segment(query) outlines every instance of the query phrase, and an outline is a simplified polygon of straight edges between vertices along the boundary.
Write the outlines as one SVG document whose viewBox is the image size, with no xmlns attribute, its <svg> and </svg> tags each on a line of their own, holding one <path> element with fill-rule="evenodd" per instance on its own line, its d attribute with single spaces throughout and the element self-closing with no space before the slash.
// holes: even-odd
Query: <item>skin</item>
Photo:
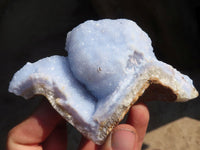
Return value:
<svg viewBox="0 0 200 150">
<path fill-rule="evenodd" d="M 28 118 L 16 126 L 8 132 L 7 146 L 7 150 L 62 150 L 66 150 L 67 144 L 67 135 L 66 122 L 50 105 L 47 101 L 44 101 L 34 113 Z M 147 108 L 144 104 L 140 103 L 132 106 L 129 113 L 126 124 L 121 124 L 116 127 L 108 137 L 104 144 L 100 146 L 96 145 L 91 141 L 86 139 L 83 137 L 79 146 L 79 150 L 140 150 L 142 146 L 143 140 L 145 135 L 149 120 L 149 112 Z"/>
</svg>

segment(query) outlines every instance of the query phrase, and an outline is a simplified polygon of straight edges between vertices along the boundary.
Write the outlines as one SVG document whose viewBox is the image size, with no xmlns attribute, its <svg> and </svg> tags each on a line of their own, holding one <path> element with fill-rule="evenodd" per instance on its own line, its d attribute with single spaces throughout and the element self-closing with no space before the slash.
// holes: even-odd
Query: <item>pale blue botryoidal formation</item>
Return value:
<svg viewBox="0 0 200 150">
<path fill-rule="evenodd" d="M 72 31 L 67 34 L 66 49 L 68 52 L 68 57 L 60 56 L 53 56 L 42 59 L 34 63 L 28 63 L 22 68 L 16 72 L 9 86 L 9 91 L 18 95 L 22 96 L 27 99 L 37 94 L 44 95 L 58 112 L 62 116 L 85 136 L 98 144 L 102 144 L 110 132 L 122 119 L 131 106 L 139 99 L 178 101 L 182 102 L 197 97 L 198 93 L 194 87 L 191 79 L 187 76 L 182 74 L 169 65 L 157 60 L 153 52 L 150 39 L 146 33 L 134 22 L 130 20 L 124 19 L 111 20 L 110 18 L 97 21 L 87 21 L 74 28 Z"/>
</svg>

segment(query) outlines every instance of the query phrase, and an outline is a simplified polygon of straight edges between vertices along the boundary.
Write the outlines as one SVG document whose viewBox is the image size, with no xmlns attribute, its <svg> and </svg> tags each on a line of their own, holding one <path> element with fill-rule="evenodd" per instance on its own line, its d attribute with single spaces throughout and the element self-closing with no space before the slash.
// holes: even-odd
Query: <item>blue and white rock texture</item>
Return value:
<svg viewBox="0 0 200 150">
<path fill-rule="evenodd" d="M 87 21 L 74 28 L 67 36 L 66 45 L 66 49 L 68 52 L 68 57 L 58 56 L 47 57 L 34 63 L 28 63 L 15 74 L 9 86 L 9 91 L 16 94 L 22 96 L 27 99 L 37 94 L 41 94 L 45 96 L 56 110 L 70 123 L 75 127 L 85 136 L 98 144 L 102 144 L 110 132 L 123 118 L 130 108 L 138 99 L 178 101 L 183 102 L 198 96 L 198 93 L 194 87 L 191 79 L 187 76 L 182 74 L 169 65 L 157 60 L 153 52 L 150 39 L 146 33 L 132 21 L 125 19 L 110 20 L 109 18 L 97 21 Z"/>
</svg>

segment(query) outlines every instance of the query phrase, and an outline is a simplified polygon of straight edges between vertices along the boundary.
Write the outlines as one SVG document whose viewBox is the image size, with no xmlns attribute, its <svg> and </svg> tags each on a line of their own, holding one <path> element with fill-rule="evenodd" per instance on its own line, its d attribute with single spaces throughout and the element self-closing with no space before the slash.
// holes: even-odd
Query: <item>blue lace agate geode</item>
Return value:
<svg viewBox="0 0 200 150">
<path fill-rule="evenodd" d="M 132 21 L 125 19 L 110 20 L 109 18 L 97 21 L 87 21 L 74 28 L 67 36 L 66 45 L 66 49 L 68 52 L 68 57 L 58 56 L 47 57 L 34 63 L 28 63 L 15 74 L 9 86 L 9 91 L 28 99 L 36 94 L 40 94 L 45 95 L 55 109 L 70 123 L 74 126 L 85 136 L 98 144 L 102 144 L 110 132 L 123 118 L 130 108 L 138 99 L 178 101 L 185 101 L 197 97 L 198 93 L 193 86 L 192 81 L 189 77 L 183 75 L 169 65 L 157 60 L 153 52 L 150 39 L 146 33 Z"/>
</svg>

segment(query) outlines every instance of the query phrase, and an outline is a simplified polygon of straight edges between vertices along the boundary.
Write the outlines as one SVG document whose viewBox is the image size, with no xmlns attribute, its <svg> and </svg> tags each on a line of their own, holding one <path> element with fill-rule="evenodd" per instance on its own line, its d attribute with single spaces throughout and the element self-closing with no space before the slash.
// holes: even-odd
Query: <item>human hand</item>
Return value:
<svg viewBox="0 0 200 150">
<path fill-rule="evenodd" d="M 66 150 L 67 144 L 67 132 L 65 120 L 51 107 L 49 103 L 44 102 L 31 116 L 21 123 L 13 128 L 8 134 L 7 145 L 7 150 Z M 82 150 L 99 150 L 97 149 L 104 150 L 140 150 L 142 146 L 143 141 L 146 131 L 149 119 L 149 113 L 147 107 L 143 104 L 136 104 L 131 107 L 127 120 L 127 124 L 123 124 L 119 125 L 115 128 L 102 146 L 95 145 L 93 142 L 83 137 L 80 144 L 79 149 Z"/>
</svg>

